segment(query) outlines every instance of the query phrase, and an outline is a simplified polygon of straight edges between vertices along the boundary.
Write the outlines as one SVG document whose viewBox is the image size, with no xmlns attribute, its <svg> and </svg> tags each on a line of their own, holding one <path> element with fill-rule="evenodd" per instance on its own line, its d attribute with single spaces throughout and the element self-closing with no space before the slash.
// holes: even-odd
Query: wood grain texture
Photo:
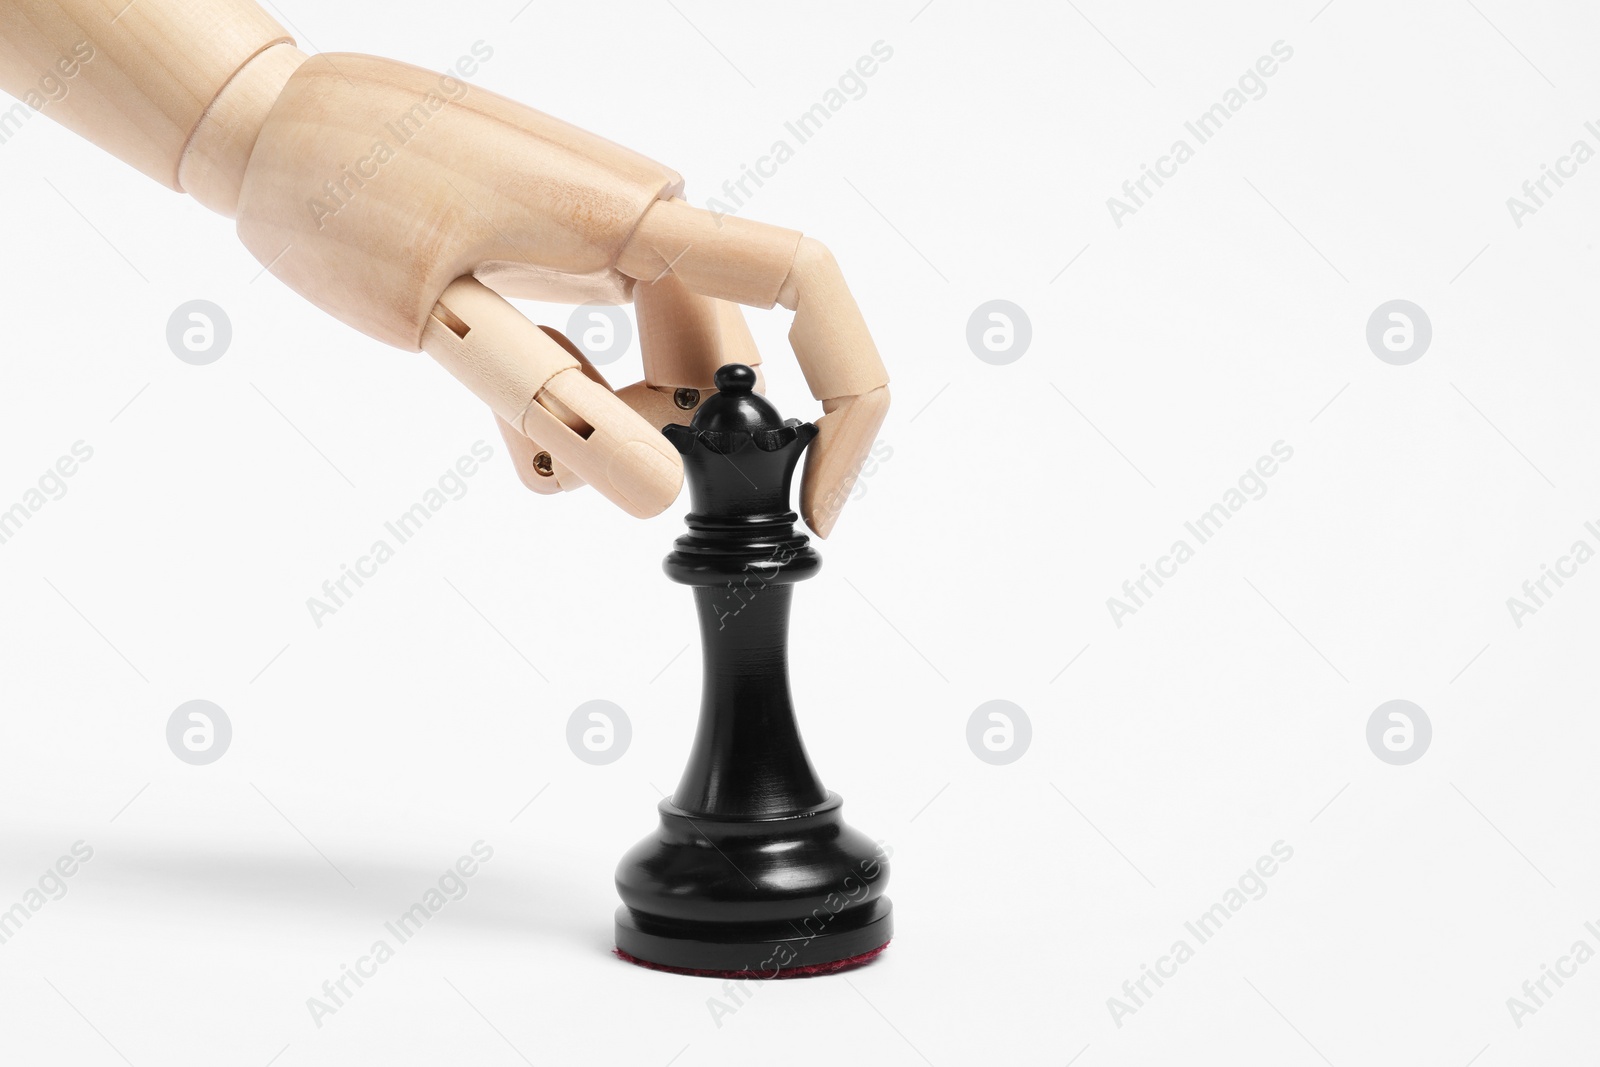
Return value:
<svg viewBox="0 0 1600 1067">
<path fill-rule="evenodd" d="M 246 170 L 265 120 L 289 78 L 309 57 L 291 44 L 276 44 L 251 59 L 228 83 L 202 117 L 183 154 L 178 173 L 179 186 L 209 209 L 230 218 L 235 216 Z"/>
<path fill-rule="evenodd" d="M 23 100 L 53 75 L 65 85 L 65 95 L 46 101 L 45 114 L 171 189 L 180 189 L 178 170 L 184 149 L 204 113 L 224 87 L 251 58 L 275 44 L 294 42 L 278 23 L 248 0 L 57 0 L 0 0 L 0 89 Z M 57 64 L 70 57 L 77 57 L 76 72 L 67 77 Z"/>
<path fill-rule="evenodd" d="M 632 151 L 491 92 L 406 64 L 362 55 L 322 54 L 297 68 L 265 122 L 240 196 L 238 233 L 251 252 L 293 290 L 347 323 L 386 343 L 416 351 L 434 303 L 453 280 L 485 270 L 504 295 L 566 300 L 587 281 L 605 283 L 618 299 L 626 299 L 632 283 L 613 269 L 620 252 L 650 204 L 682 186 L 678 174 Z"/>
<path fill-rule="evenodd" d="M 636 282 L 633 295 L 646 383 L 659 388 L 688 388 L 702 391 L 711 389 L 716 369 L 726 363 L 759 364 L 759 355 L 739 305 L 692 292 L 676 274 L 669 274 L 654 282 Z"/>
</svg>

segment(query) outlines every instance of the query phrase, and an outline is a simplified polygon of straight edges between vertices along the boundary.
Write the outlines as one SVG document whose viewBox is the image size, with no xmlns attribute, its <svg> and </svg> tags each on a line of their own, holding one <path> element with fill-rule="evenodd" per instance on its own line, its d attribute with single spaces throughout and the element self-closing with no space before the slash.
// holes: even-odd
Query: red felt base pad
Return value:
<svg viewBox="0 0 1600 1067">
<path fill-rule="evenodd" d="M 618 948 L 613 949 L 614 954 L 624 961 L 646 968 L 670 973 L 701 977 L 768 980 L 811 977 L 835 973 L 865 965 L 881 954 L 889 945 L 885 943 L 866 952 L 846 959 L 824 963 L 783 969 L 773 973 L 745 970 L 736 971 L 684 968 L 661 964 L 637 958 Z"/>
</svg>

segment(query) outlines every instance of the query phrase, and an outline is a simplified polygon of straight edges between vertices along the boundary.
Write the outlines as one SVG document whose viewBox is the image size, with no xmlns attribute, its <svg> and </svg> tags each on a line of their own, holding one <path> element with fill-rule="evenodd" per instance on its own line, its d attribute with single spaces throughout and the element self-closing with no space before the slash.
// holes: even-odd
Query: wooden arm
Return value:
<svg viewBox="0 0 1600 1067">
<path fill-rule="evenodd" d="M 173 190 L 182 190 L 179 173 L 185 150 L 211 105 L 245 65 L 273 45 L 294 43 L 280 25 L 249 0 L 19 0 L 0 0 L 0 89 L 22 100 L 43 100 L 45 114 Z M 234 139 L 246 141 L 238 167 L 241 173 L 255 139 L 247 133 Z"/>
</svg>

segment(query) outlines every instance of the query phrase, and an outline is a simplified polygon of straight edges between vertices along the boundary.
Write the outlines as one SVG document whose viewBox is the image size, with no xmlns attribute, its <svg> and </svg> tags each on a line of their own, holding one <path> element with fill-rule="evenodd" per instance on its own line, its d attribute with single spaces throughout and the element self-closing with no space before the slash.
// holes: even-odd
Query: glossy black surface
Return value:
<svg viewBox="0 0 1600 1067">
<path fill-rule="evenodd" d="M 788 506 L 796 463 L 817 432 L 813 425 L 782 419 L 766 399 L 753 392 L 755 373 L 743 365 L 730 365 L 717 371 L 718 393 L 704 403 L 689 426 L 669 426 L 663 431 L 683 455 L 692 504 L 684 533 L 663 565 L 671 579 L 693 587 L 703 655 L 704 680 L 699 724 L 686 769 L 673 796 L 659 805 L 660 828 L 625 855 L 615 876 L 622 903 L 616 922 L 617 946 L 635 958 L 673 967 L 773 975 L 778 971 L 848 959 L 886 943 L 891 934 L 887 852 L 842 820 L 840 797 L 825 790 L 804 749 L 790 698 L 787 653 L 792 584 L 815 574 L 821 562 Z"/>
</svg>

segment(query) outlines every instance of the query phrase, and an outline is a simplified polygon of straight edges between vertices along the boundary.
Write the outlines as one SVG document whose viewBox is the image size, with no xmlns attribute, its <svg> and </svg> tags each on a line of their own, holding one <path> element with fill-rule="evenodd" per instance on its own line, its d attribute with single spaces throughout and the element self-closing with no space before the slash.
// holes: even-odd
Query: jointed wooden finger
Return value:
<svg viewBox="0 0 1600 1067">
<path fill-rule="evenodd" d="M 556 475 L 553 457 L 537 443 L 532 441 L 496 414 L 495 421 L 508 450 L 508 454 L 519 479 L 526 488 L 542 495 L 556 494 L 583 485 L 582 480 L 567 472 L 571 484 L 563 485 Z"/>
<path fill-rule="evenodd" d="M 780 291 L 779 302 L 796 313 L 788 336 L 814 397 L 820 400 L 862 395 L 887 384 L 889 377 L 857 304 L 831 252 L 819 242 L 805 237 L 797 249 L 793 266 Z"/>
<path fill-rule="evenodd" d="M 681 459 L 664 438 L 604 385 L 604 379 L 573 354 L 560 334 L 537 327 L 492 290 L 468 276 L 451 284 L 440 298 L 424 330 L 423 347 L 451 373 L 488 404 L 501 420 L 603 495 L 638 517 L 658 514 L 676 497 L 682 482 Z"/>
<path fill-rule="evenodd" d="M 623 274 L 643 282 L 655 282 L 670 273 L 678 275 L 692 291 L 760 308 L 772 308 L 792 267 L 802 235 L 798 232 L 730 216 L 716 217 L 677 198 L 653 202 L 623 248 L 616 266 Z"/>
<path fill-rule="evenodd" d="M 653 279 L 638 281 L 633 290 L 646 382 L 652 387 L 664 390 L 686 388 L 704 392 L 712 387 L 716 368 L 731 362 L 757 367 L 761 358 L 738 303 L 702 295 L 686 285 L 670 267 Z"/>
<path fill-rule="evenodd" d="M 890 399 L 887 385 L 862 395 L 823 401 L 826 414 L 817 421 L 818 435 L 807 453 L 801 488 L 800 511 L 808 526 L 825 538 L 831 531 L 857 483 L 887 413 Z"/>
<path fill-rule="evenodd" d="M 637 282 L 633 292 L 646 382 L 659 388 L 686 388 L 702 390 L 711 389 L 716 368 L 728 363 L 760 364 L 760 357 L 738 304 L 693 292 L 676 273 L 670 273 L 654 282 Z"/>
<path fill-rule="evenodd" d="M 731 362 L 759 367 L 760 357 L 738 304 L 692 292 L 676 274 L 670 273 L 653 282 L 637 282 L 633 291 L 645 376 L 643 381 L 618 391 L 618 395 L 645 419 L 658 427 L 674 423 L 687 423 L 702 400 L 713 391 L 716 368 Z"/>
<path fill-rule="evenodd" d="M 530 439 L 497 415 L 495 419 L 520 480 L 532 491 L 545 495 L 574 490 L 587 484 L 585 480 L 536 441 Z M 566 350 L 578 363 L 585 375 L 602 387 L 609 389 L 609 384 L 578 347 L 561 332 L 550 326 L 540 325 L 539 329 Z"/>
</svg>

